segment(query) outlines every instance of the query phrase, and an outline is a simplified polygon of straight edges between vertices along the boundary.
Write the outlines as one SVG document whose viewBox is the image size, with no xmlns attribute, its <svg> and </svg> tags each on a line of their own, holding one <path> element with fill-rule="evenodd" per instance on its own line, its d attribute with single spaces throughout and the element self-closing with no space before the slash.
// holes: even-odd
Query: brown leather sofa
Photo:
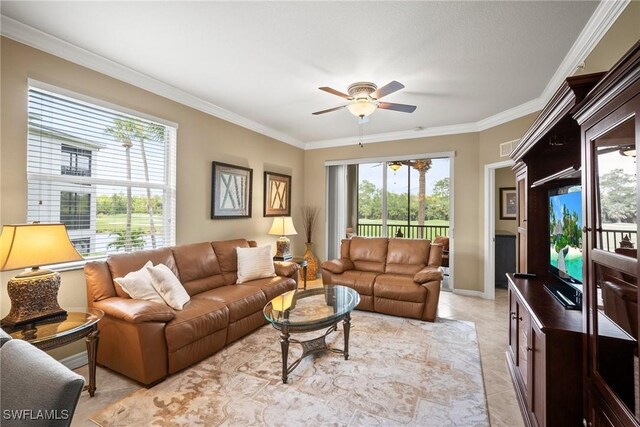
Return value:
<svg viewBox="0 0 640 427">
<path fill-rule="evenodd" d="M 290 262 L 275 262 L 276 277 L 259 279 L 237 285 L 237 261 L 236 248 L 256 246 L 256 242 L 239 239 L 227 241 L 207 242 L 109 256 L 106 261 L 88 262 L 85 267 L 88 305 L 103 310 L 106 316 L 99 322 L 100 338 L 97 360 L 100 364 L 146 385 L 150 385 L 213 354 L 228 344 L 248 334 L 266 323 L 262 311 L 265 304 L 277 295 L 297 288 L 298 264 Z M 139 269 L 149 260 L 155 265 L 162 263 L 169 267 L 179 279 L 192 299 L 178 312 L 165 304 L 130 298 L 113 279 Z"/>
<path fill-rule="evenodd" d="M 440 268 L 442 257 L 442 246 L 434 244 L 427 240 L 418 239 L 372 238 L 355 237 L 342 240 L 340 259 L 326 261 L 321 264 L 324 284 L 344 285 L 353 288 L 360 294 L 361 300 L 358 309 L 431 321 L 435 321 L 442 277 L 442 272 Z"/>
</svg>

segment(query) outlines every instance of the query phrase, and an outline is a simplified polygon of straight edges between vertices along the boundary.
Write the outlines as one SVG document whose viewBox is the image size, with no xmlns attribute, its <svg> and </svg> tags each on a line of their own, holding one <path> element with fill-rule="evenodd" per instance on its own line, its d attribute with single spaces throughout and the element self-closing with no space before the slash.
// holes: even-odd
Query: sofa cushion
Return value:
<svg viewBox="0 0 640 427">
<path fill-rule="evenodd" d="M 287 277 L 274 277 L 270 278 L 264 278 L 250 281 L 243 283 L 243 285 L 256 287 L 262 290 L 265 296 L 267 302 L 279 295 L 296 288 L 296 283 L 294 279 Z"/>
<path fill-rule="evenodd" d="M 219 241 L 215 241 L 211 243 L 219 263 L 226 285 L 231 285 L 236 283 L 237 277 L 237 254 L 236 250 L 238 247 L 245 248 L 251 247 L 249 243 L 246 239 L 234 239 L 236 240 Z"/>
<path fill-rule="evenodd" d="M 165 331 L 167 345 L 169 352 L 174 352 L 181 348 L 218 331 L 226 328 L 229 322 L 229 312 L 224 303 L 217 301 L 205 299 L 191 299 L 184 307 L 182 311 L 175 311 L 175 318 L 166 324 Z"/>
<path fill-rule="evenodd" d="M 352 237 L 349 248 L 349 257 L 353 263 L 356 270 L 383 273 L 385 270 L 385 265 L 387 254 L 388 238 L 372 238 Z"/>
<path fill-rule="evenodd" d="M 260 288 L 254 286 L 242 285 L 230 285 L 221 287 L 195 295 L 192 300 L 197 299 L 205 299 L 222 302 L 226 304 L 229 310 L 229 323 L 234 322 L 245 317 L 262 310 L 266 304 L 267 300 L 264 294 Z"/>
<path fill-rule="evenodd" d="M 430 242 L 428 240 L 408 239 L 398 239 L 394 238 L 389 240 L 387 253 L 385 273 L 413 275 L 427 265 L 429 257 Z"/>
<path fill-rule="evenodd" d="M 147 268 L 153 266 L 149 260 L 141 269 L 127 273 L 124 277 L 116 277 L 114 280 L 117 288 L 126 293 L 131 298 L 165 304 L 165 301 L 158 291 L 153 285 L 153 280 Z"/>
<path fill-rule="evenodd" d="M 339 275 L 333 274 L 331 284 L 336 285 L 343 285 L 352 288 L 362 295 L 373 295 L 373 285 L 375 280 L 379 273 L 371 272 L 366 272 L 354 270 L 351 270 Z"/>
<path fill-rule="evenodd" d="M 171 249 L 169 248 L 162 248 L 158 249 L 147 250 L 111 255 L 106 259 L 111 273 L 112 278 L 123 277 L 130 272 L 139 270 L 150 260 L 154 265 L 163 264 L 170 268 L 175 275 L 180 278 Z M 118 285 L 114 286 L 117 295 L 123 298 L 130 298 Z"/>
<path fill-rule="evenodd" d="M 153 286 L 167 304 L 175 310 L 182 310 L 183 306 L 189 301 L 190 297 L 178 279 L 167 266 L 160 264 L 156 266 L 152 266 L 147 263 L 146 268 L 150 275 Z"/>
<path fill-rule="evenodd" d="M 275 277 L 275 269 L 272 254 L 272 250 L 271 246 L 263 246 L 252 248 L 236 248 L 237 256 L 237 279 L 236 283 L 240 284 L 251 280 Z"/>
<path fill-rule="evenodd" d="M 181 282 L 188 293 L 192 296 L 195 294 L 221 286 L 225 284 L 224 278 L 216 255 L 210 242 L 197 243 L 177 246 L 172 248 L 173 255 L 178 269 L 180 273 Z"/>
<path fill-rule="evenodd" d="M 400 275 L 384 274 L 377 277 L 373 287 L 373 291 L 376 298 L 381 298 L 418 303 L 424 303 L 427 295 L 427 290 L 423 287 L 413 281 L 412 277 Z"/>
</svg>

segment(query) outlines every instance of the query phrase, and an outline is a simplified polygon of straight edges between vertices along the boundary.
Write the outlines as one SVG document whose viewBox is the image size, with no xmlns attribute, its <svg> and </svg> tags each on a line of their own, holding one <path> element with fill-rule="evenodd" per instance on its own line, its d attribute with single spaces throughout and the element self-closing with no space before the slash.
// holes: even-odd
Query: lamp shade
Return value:
<svg viewBox="0 0 640 427">
<path fill-rule="evenodd" d="M 282 236 L 289 235 L 296 235 L 297 233 L 292 221 L 292 217 L 274 217 L 273 222 L 268 234 L 273 235 L 278 235 Z"/>
<path fill-rule="evenodd" d="M 83 260 L 82 256 L 78 253 L 69 239 L 66 228 L 64 224 L 48 224 L 35 223 L 30 224 L 4 225 L 0 239 L 0 271 L 5 271 L 65 262 Z"/>
<path fill-rule="evenodd" d="M 366 117 L 370 115 L 377 109 L 377 105 L 373 102 L 367 99 L 357 99 L 347 105 L 347 109 L 354 115 L 360 117 Z"/>
</svg>

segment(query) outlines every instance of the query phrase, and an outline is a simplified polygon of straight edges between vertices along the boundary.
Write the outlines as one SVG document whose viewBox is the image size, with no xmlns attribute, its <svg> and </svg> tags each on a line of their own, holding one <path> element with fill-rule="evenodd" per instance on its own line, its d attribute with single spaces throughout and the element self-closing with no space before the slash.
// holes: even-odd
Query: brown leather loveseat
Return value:
<svg viewBox="0 0 640 427">
<path fill-rule="evenodd" d="M 99 322 L 100 340 L 97 359 L 98 363 L 146 385 L 152 384 L 211 355 L 230 343 L 248 334 L 266 323 L 262 311 L 266 303 L 278 295 L 297 288 L 298 264 L 289 262 L 275 262 L 276 277 L 259 279 L 237 284 L 237 259 L 236 248 L 256 246 L 255 241 L 237 240 L 198 243 L 110 256 L 106 261 L 88 262 L 85 267 L 88 305 L 103 310 L 106 316 Z M 177 311 L 164 304 L 130 298 L 113 280 L 143 267 L 147 261 L 168 266 L 180 281 L 191 298 L 182 310 Z"/>
<path fill-rule="evenodd" d="M 323 283 L 348 286 L 360 293 L 361 301 L 357 308 L 364 310 L 431 321 L 435 321 L 442 277 L 442 272 L 440 268 L 442 257 L 442 245 L 431 244 L 428 240 L 417 239 L 373 238 L 354 237 L 342 240 L 340 259 L 326 261 L 321 264 Z"/>
</svg>

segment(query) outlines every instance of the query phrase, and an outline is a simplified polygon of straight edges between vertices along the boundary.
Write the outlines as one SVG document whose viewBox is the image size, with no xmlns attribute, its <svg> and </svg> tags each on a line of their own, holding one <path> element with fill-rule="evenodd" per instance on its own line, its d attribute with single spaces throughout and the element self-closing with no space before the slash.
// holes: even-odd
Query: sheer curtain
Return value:
<svg viewBox="0 0 640 427">
<path fill-rule="evenodd" d="M 346 237 L 347 219 L 347 165 L 336 165 L 332 166 L 327 166 L 327 198 L 326 202 L 327 210 L 327 234 L 326 243 L 327 259 L 332 259 L 339 258 L 340 254 L 340 250 L 341 240 Z"/>
</svg>

